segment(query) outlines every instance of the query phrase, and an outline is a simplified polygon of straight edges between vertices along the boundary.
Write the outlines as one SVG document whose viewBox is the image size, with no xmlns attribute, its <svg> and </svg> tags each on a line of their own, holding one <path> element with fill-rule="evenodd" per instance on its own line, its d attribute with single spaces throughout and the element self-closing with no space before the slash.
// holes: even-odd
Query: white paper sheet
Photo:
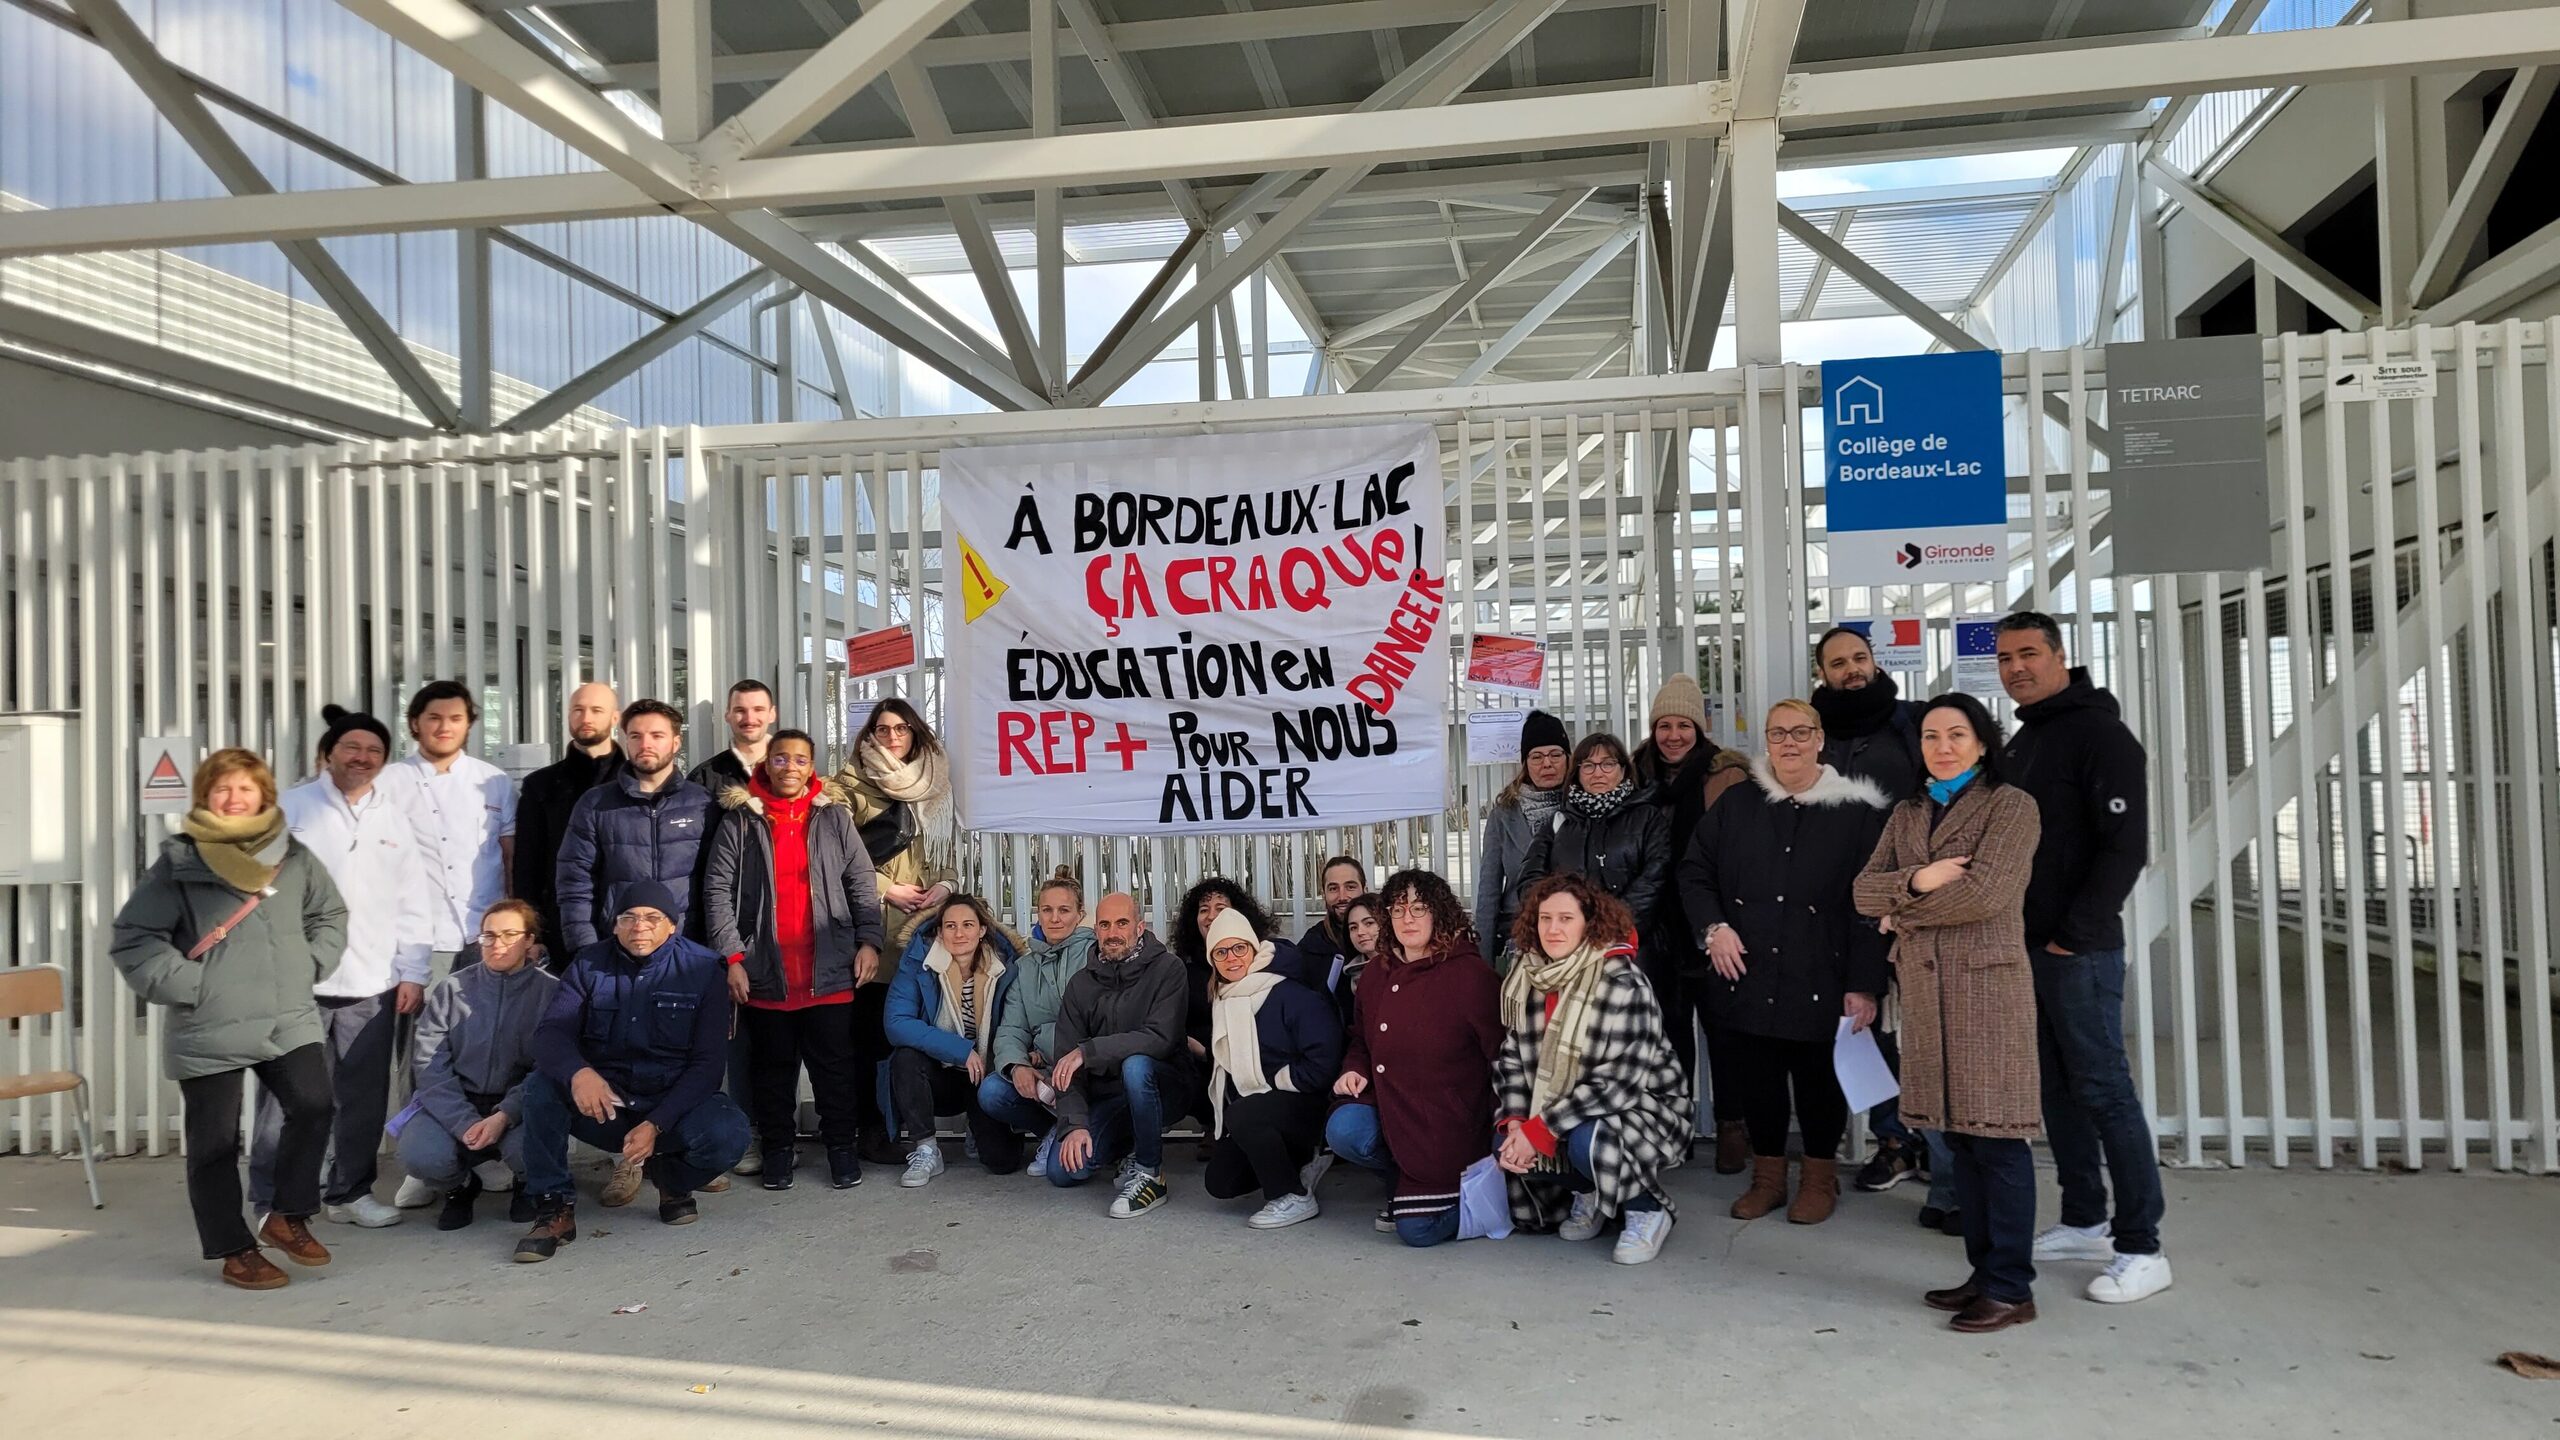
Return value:
<svg viewBox="0 0 2560 1440">
<path fill-rule="evenodd" d="M 1876 1041 L 1873 1027 L 1853 1032 L 1851 1020 L 1844 1016 L 1839 1022 L 1835 1037 L 1834 1069 L 1851 1112 L 1862 1111 L 1899 1094 L 1899 1086 Z"/>
</svg>

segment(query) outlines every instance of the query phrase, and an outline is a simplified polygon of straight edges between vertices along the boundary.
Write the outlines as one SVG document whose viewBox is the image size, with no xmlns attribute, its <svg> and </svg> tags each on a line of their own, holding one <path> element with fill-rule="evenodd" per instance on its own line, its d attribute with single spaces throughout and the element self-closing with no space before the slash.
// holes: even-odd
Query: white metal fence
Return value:
<svg viewBox="0 0 2560 1440">
<path fill-rule="evenodd" d="M 1801 692 L 1804 642 L 1835 616 L 1932 616 L 1933 691 L 1946 678 L 1949 618 L 2030 603 L 2061 615 L 2072 649 L 2117 690 L 2154 753 L 2156 862 L 2135 902 L 2134 1033 L 2142 1094 L 2187 1162 L 2420 1156 L 2555 1168 L 2546 776 L 2553 733 L 2552 488 L 2540 484 L 2559 422 L 2539 326 L 2269 342 L 2278 564 L 2263 576 L 2107 577 L 2103 350 L 2010 355 L 2013 577 L 2003 585 L 1830 589 L 1808 366 L 1619 381 L 1051 414 L 566 434 L 345 447 L 21 461 L 0 468 L 0 524 L 8 527 L 5 708 L 82 712 L 75 791 L 88 884 L 8 890 L 0 948 L 72 969 L 78 1024 L 22 1024 L 0 1051 L 27 1069 L 74 1058 L 98 1083 L 104 1133 L 118 1151 L 166 1149 L 176 1134 L 175 1091 L 158 1069 L 158 1020 L 122 989 L 103 953 L 108 919 L 167 825 L 134 817 L 137 738 L 174 732 L 266 750 L 286 778 L 305 773 L 322 701 L 360 702 L 387 716 L 425 678 L 464 677 L 484 696 L 484 744 L 556 743 L 566 690 L 589 677 L 678 702 L 704 751 L 718 744 L 721 693 L 741 674 L 775 684 L 784 714 L 840 746 L 847 705 L 883 687 L 846 685 L 814 638 L 915 623 L 925 663 L 885 685 L 940 714 L 940 448 L 999 439 L 1251 429 L 1417 415 L 1439 424 L 1448 479 L 1453 675 L 1471 633 L 1543 635 L 1551 646 L 1547 705 L 1576 730 L 1634 730 L 1668 668 L 1700 676 L 1722 741 L 1745 743 L 1762 696 L 1743 693 L 1754 655 Z M 1071 862 L 1093 891 L 1129 887 L 1157 917 L 1201 873 L 1229 873 L 1298 925 L 1313 918 L 1314 867 L 1337 850 L 1471 880 L 1477 818 L 1505 775 L 1467 765 L 1453 724 L 1449 811 L 1366 831 L 1187 841 L 945 837 L 966 881 L 1019 919 L 1036 876 Z M 2329 374 L 2373 345 L 2432 357 L 2443 377 L 2436 404 L 2322 405 Z M 68 1133 L 56 1101 L 0 1107 L 11 1144 L 31 1149 Z M 1774 435 L 1742 423 L 1769 392 L 1797 396 Z M 2374 536 L 2388 534 L 2400 585 L 2372 590 Z M 1782 504 L 1749 503 L 1774 445 Z M 2411 846 L 2349 843 L 2378 831 Z"/>
</svg>

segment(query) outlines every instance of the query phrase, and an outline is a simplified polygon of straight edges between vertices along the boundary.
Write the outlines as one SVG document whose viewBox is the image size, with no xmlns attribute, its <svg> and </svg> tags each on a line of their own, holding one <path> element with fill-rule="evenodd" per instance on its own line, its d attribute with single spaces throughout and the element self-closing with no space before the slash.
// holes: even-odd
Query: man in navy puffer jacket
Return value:
<svg viewBox="0 0 2560 1440">
<path fill-rule="evenodd" d="M 572 809 L 560 843 L 555 888 L 559 924 L 573 955 L 607 935 L 623 889 L 647 880 L 665 885 L 679 909 L 670 917 L 688 939 L 702 939 L 695 901 L 697 860 L 716 815 L 710 792 L 682 777 L 675 767 L 682 743 L 682 716 L 665 702 L 644 698 L 627 707 L 621 719 L 627 763 L 616 777 L 584 793 Z"/>
</svg>

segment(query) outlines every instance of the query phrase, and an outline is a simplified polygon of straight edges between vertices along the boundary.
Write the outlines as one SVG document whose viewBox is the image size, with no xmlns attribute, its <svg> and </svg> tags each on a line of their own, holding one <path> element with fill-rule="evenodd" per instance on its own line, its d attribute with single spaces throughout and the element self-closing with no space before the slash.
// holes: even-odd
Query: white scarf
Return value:
<svg viewBox="0 0 2560 1440">
<path fill-rule="evenodd" d="M 1257 1024 L 1258 1012 L 1270 992 L 1284 977 L 1270 969 L 1275 953 L 1272 943 L 1255 939 L 1255 953 L 1247 974 L 1232 983 L 1212 979 L 1212 1079 L 1213 1137 L 1223 1137 L 1223 1102 L 1230 1081 L 1240 1097 L 1268 1093 L 1274 1087 L 1263 1068 Z M 1208 942 L 1211 955 L 1230 939 L 1254 939 L 1250 925 L 1232 909 L 1217 916 Z"/>
<path fill-rule="evenodd" d="M 994 1034 L 993 998 L 999 981 L 1006 967 L 1003 960 L 993 947 L 981 942 L 978 966 L 971 979 L 977 1016 L 973 1046 L 982 1057 L 991 1059 Z M 940 1001 L 935 1022 L 938 1027 L 956 1035 L 967 1033 L 958 1008 L 957 985 L 948 972 L 956 961 L 937 938 L 928 951 L 924 965 L 939 981 Z"/>
</svg>

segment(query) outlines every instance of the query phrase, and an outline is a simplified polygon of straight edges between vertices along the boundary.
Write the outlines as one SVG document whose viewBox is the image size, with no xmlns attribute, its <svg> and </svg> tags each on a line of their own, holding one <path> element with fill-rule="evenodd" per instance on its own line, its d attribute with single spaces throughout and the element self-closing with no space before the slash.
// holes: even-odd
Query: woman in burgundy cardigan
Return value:
<svg viewBox="0 0 2560 1440">
<path fill-rule="evenodd" d="M 1359 975 L 1354 1024 L 1346 1038 L 1344 1070 L 1333 1091 L 1345 1100 L 1327 1121 L 1326 1143 L 1338 1158 L 1386 1174 L 1394 1181 L 1393 1202 L 1378 1221 L 1410 1246 L 1425 1247 L 1453 1239 L 1458 1234 L 1460 1177 L 1465 1168 L 1493 1152 L 1493 1063 L 1503 1043 L 1499 980 L 1479 952 L 1468 915 L 1444 879 L 1428 871 L 1411 868 L 1391 876 L 1381 891 L 1392 939 Z"/>
</svg>

